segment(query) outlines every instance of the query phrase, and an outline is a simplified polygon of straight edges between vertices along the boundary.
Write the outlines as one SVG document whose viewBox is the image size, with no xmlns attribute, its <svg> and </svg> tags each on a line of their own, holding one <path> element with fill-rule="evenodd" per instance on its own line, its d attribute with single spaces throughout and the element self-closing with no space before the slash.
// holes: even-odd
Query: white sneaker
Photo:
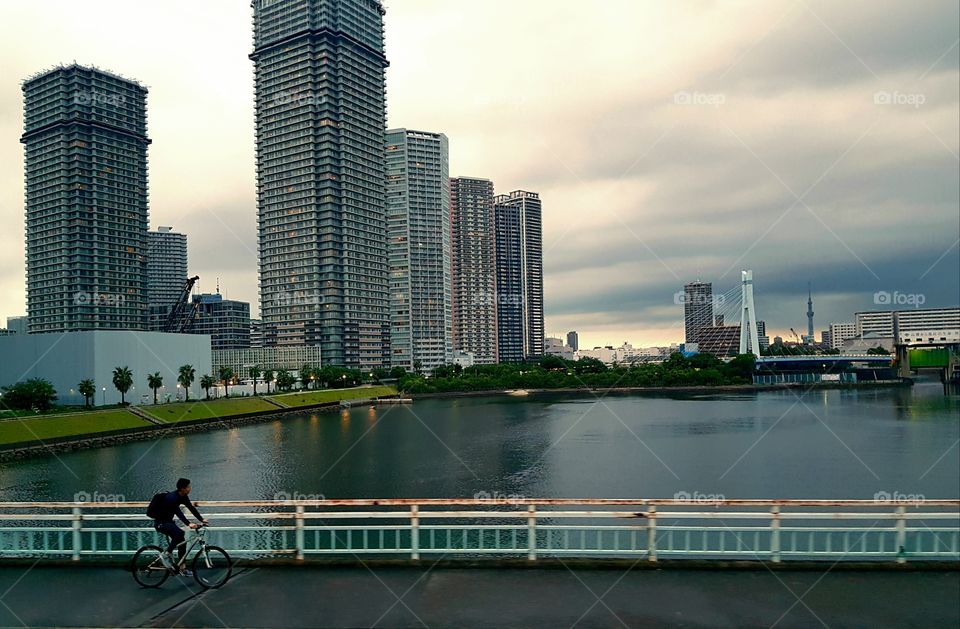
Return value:
<svg viewBox="0 0 960 629">
<path fill-rule="evenodd" d="M 169 569 L 173 569 L 173 565 L 171 556 L 169 552 L 163 551 L 160 555 L 161 562 L 165 567 Z"/>
</svg>

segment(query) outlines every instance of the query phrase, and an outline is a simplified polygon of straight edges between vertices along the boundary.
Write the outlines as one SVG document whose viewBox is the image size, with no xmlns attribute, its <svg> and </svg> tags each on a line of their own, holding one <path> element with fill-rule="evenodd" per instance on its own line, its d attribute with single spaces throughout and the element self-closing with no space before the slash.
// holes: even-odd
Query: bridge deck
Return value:
<svg viewBox="0 0 960 629">
<path fill-rule="evenodd" d="M 960 572 L 934 571 L 925 572 L 829 570 L 789 571 L 634 570 L 498 569 L 391 567 L 386 568 L 298 566 L 242 568 L 223 589 L 200 593 L 191 579 L 171 579 L 158 590 L 139 589 L 125 570 L 114 567 L 40 565 L 0 568 L 0 626 L 353 627 L 357 626 L 428 627 L 516 627 L 713 626 L 826 626 L 903 627 L 957 626 L 960 621 Z"/>
</svg>

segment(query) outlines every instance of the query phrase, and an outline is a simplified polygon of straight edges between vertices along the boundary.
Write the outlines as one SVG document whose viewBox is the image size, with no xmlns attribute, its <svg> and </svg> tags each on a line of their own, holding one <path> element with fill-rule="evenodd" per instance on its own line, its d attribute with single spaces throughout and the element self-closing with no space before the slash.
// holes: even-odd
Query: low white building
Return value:
<svg viewBox="0 0 960 629">
<path fill-rule="evenodd" d="M 565 360 L 574 360 L 574 350 L 570 347 L 566 345 L 562 339 L 553 337 L 546 337 L 544 340 L 544 355 L 550 355 L 557 356 Z"/>
<path fill-rule="evenodd" d="M 215 377 L 221 367 L 230 367 L 238 378 L 247 378 L 250 368 L 257 366 L 262 370 L 270 370 L 277 371 L 281 369 L 296 372 L 304 365 L 309 365 L 318 369 L 321 365 L 321 355 L 319 346 L 298 345 L 279 345 L 266 347 L 255 347 L 239 349 L 221 349 L 212 351 L 212 373 Z"/>
<path fill-rule="evenodd" d="M 126 395 L 126 402 L 139 403 L 146 398 L 152 401 L 153 393 L 146 382 L 148 374 L 159 373 L 165 386 L 157 392 L 159 400 L 174 399 L 183 391 L 178 386 L 177 379 L 180 366 L 188 364 L 194 368 L 196 377 L 191 389 L 191 397 L 195 398 L 201 395 L 199 384 L 200 376 L 211 372 L 210 336 L 203 335 L 121 330 L 99 330 L 58 333 L 16 334 L 0 338 L 0 387 L 33 378 L 42 378 L 51 382 L 58 393 L 58 404 L 75 405 L 84 404 L 84 398 L 76 388 L 83 379 L 94 379 L 96 392 L 92 402 L 98 405 L 119 403 L 122 397 L 113 384 L 112 377 L 115 367 L 127 367 L 132 371 L 133 385 Z"/>
<path fill-rule="evenodd" d="M 835 349 L 842 349 L 846 340 L 851 339 L 857 335 L 857 327 L 855 323 L 851 322 L 845 322 L 841 323 L 830 323 L 828 332 L 830 348 Z"/>
</svg>

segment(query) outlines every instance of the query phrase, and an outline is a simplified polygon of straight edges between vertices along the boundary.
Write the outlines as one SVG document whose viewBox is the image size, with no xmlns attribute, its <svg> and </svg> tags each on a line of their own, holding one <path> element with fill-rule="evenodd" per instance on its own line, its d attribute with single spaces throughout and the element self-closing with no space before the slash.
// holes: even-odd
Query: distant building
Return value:
<svg viewBox="0 0 960 629">
<path fill-rule="evenodd" d="M 453 351 L 453 364 L 464 368 L 474 366 L 474 357 L 471 352 L 457 351 Z"/>
<path fill-rule="evenodd" d="M 255 348 L 264 347 L 263 336 L 263 327 L 261 319 L 250 319 L 250 347 Z"/>
<path fill-rule="evenodd" d="M 30 333 L 90 330 L 143 330 L 146 325 L 146 245 L 148 218 L 146 88 L 139 83 L 99 70 L 74 64 L 55 68 L 32 77 L 22 83 L 24 102 L 24 132 L 20 140 L 25 149 L 27 306 Z"/>
<path fill-rule="evenodd" d="M 498 363 L 497 306 L 497 294 L 493 192 L 493 183 L 487 179 L 460 177 L 450 179 L 453 346 L 455 351 L 472 353 L 476 365 Z"/>
<path fill-rule="evenodd" d="M 761 320 L 757 320 L 758 338 L 758 342 L 761 352 L 769 348 L 770 342 L 770 337 L 766 334 L 765 321 Z"/>
<path fill-rule="evenodd" d="M 211 346 L 213 350 L 250 348 L 250 303 L 225 299 L 219 294 L 202 294 L 193 296 L 193 303 L 198 305 L 197 314 L 189 328 L 189 333 L 198 334 L 205 334 L 211 336 Z"/>
<path fill-rule="evenodd" d="M 698 342 L 699 352 L 711 354 L 717 357 L 736 356 L 739 350 L 740 334 L 740 325 L 735 326 L 711 326 L 700 328 L 698 335 Z"/>
<path fill-rule="evenodd" d="M 685 284 L 683 295 L 685 338 L 686 343 L 697 343 L 700 329 L 714 325 L 714 318 L 712 284 L 697 281 Z"/>
<path fill-rule="evenodd" d="M 880 333 L 876 332 L 868 332 L 865 334 L 856 336 L 846 339 L 840 349 L 843 353 L 860 354 L 866 353 L 869 349 L 882 348 L 889 352 L 893 352 L 894 346 L 894 340 L 892 336 L 884 336 Z"/>
<path fill-rule="evenodd" d="M 448 141 L 445 134 L 394 128 L 386 133 L 387 178 L 386 182 L 388 254 L 390 297 L 390 365 L 413 370 L 415 362 L 428 372 L 452 360 L 451 236 L 448 157 Z"/>
<path fill-rule="evenodd" d="M 547 337 L 544 341 L 544 354 L 547 355 L 557 356 L 565 360 L 574 360 L 574 350 L 569 346 L 564 344 L 562 339 L 551 337 Z"/>
<path fill-rule="evenodd" d="M 579 340 L 577 331 L 569 331 L 566 336 L 566 343 L 573 351 L 577 351 L 579 348 Z"/>
<path fill-rule="evenodd" d="M 773 343 L 775 345 L 782 345 L 783 343 L 783 338 L 780 336 L 774 336 Z"/>
<path fill-rule="evenodd" d="M 843 349 L 845 341 L 852 338 L 857 335 L 856 328 L 856 324 L 851 322 L 842 322 L 838 323 L 830 323 L 825 342 L 831 349 Z"/>
<path fill-rule="evenodd" d="M 264 371 L 271 370 L 275 372 L 281 369 L 289 371 L 296 371 L 306 364 L 316 367 L 321 366 L 321 348 L 317 346 L 295 345 L 282 345 L 277 346 L 254 348 L 221 349 L 212 351 L 212 374 L 216 374 L 221 367 L 231 367 L 236 375 L 244 378 L 249 372 L 250 368 L 257 367 Z"/>
<path fill-rule="evenodd" d="M 26 316 L 12 316 L 6 318 L 6 329 L 16 334 L 28 334 L 28 320 Z"/>
<path fill-rule="evenodd" d="M 542 205 L 538 194 L 519 190 L 495 197 L 496 271 L 498 351 L 499 362 L 517 362 L 544 355 L 544 318 L 542 240 Z"/>
<path fill-rule="evenodd" d="M 855 326 L 856 336 L 863 338 L 872 333 L 880 337 L 894 338 L 894 312 L 898 315 L 901 341 L 907 344 L 930 343 L 960 343 L 960 307 L 949 307 L 947 308 L 902 310 L 898 311 L 867 311 L 855 313 Z"/>
<path fill-rule="evenodd" d="M 187 256 L 187 235 L 172 231 L 170 226 L 161 226 L 155 231 L 147 231 L 147 300 L 149 306 L 172 306 L 180 296 L 187 278 L 188 261 Z"/>
</svg>

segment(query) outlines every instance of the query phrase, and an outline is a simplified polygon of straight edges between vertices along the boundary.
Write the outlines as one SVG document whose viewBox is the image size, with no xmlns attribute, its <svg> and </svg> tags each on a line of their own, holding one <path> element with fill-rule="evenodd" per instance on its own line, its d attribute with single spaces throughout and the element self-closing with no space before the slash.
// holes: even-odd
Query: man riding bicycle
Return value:
<svg viewBox="0 0 960 629">
<path fill-rule="evenodd" d="M 166 567 L 173 569 L 172 551 L 176 546 L 178 553 L 178 563 L 182 560 L 185 550 L 185 535 L 183 531 L 174 521 L 175 515 L 191 529 L 199 528 L 200 524 L 191 524 L 180 508 L 183 504 L 204 525 L 208 524 L 193 504 L 188 497 L 191 490 L 190 479 L 180 478 L 176 484 L 176 490 L 165 494 L 159 494 L 157 503 L 152 505 L 155 530 L 169 537 L 170 541 L 165 552 L 161 554 L 161 559 Z M 183 569 L 180 573 L 186 576 L 190 576 L 189 570 Z"/>
</svg>

